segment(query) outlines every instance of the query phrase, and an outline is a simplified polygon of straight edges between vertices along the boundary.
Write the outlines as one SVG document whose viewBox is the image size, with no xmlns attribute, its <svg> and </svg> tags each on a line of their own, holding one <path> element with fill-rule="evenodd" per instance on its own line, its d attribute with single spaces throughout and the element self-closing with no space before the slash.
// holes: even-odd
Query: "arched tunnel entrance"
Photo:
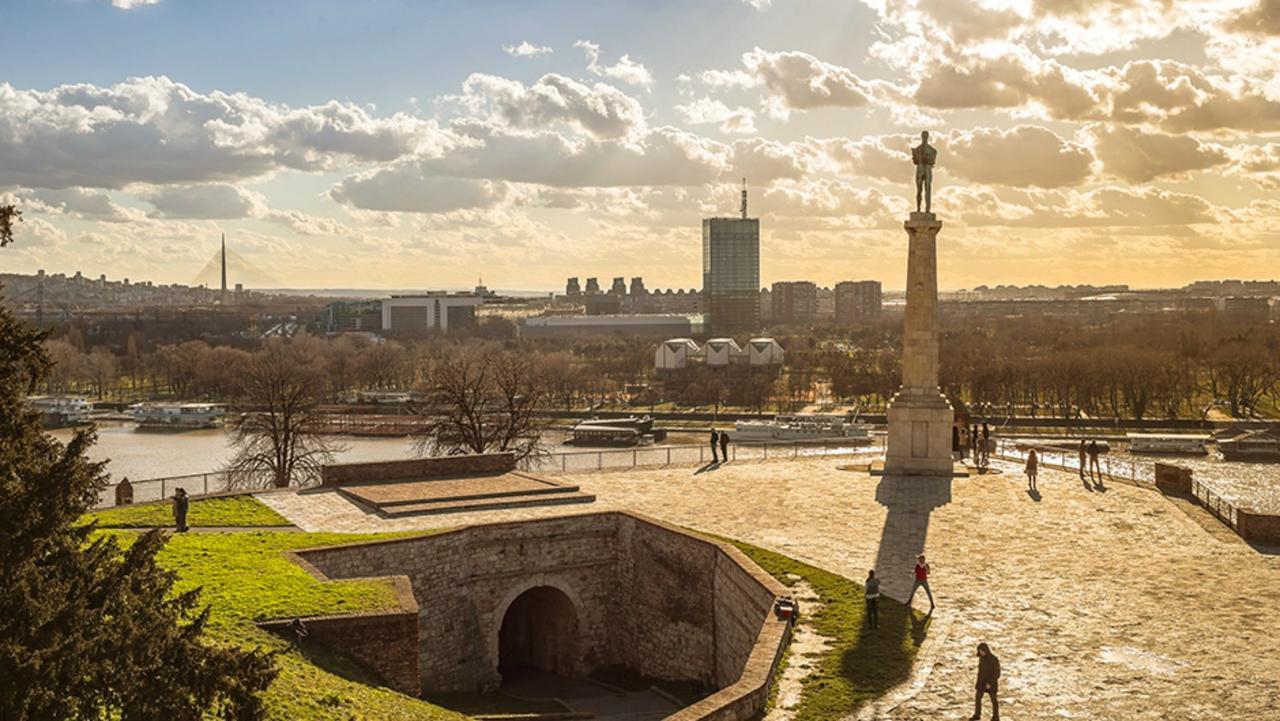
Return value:
<svg viewBox="0 0 1280 721">
<path fill-rule="evenodd" d="M 578 673 L 579 624 L 577 612 L 572 601 L 562 590 L 549 586 L 538 586 L 525 591 L 512 602 L 505 613 L 499 633 L 499 671 L 505 682 L 519 676 L 521 672 L 540 671 L 568 677 Z"/>
</svg>

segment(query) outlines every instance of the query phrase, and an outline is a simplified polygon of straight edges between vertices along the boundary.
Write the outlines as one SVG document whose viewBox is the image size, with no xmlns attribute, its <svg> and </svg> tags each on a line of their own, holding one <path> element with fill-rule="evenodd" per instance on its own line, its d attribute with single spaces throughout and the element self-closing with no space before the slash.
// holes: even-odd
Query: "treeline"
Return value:
<svg viewBox="0 0 1280 721">
<path fill-rule="evenodd" d="M 1261 412 L 1280 401 L 1280 333 L 1270 324 L 1228 324 L 1219 317 L 1150 314 L 1094 323 L 1059 316 L 944 320 L 941 332 L 941 386 L 953 402 L 985 413 L 1069 417 L 1203 417 L 1215 406 L 1237 418 Z M 871 413 L 880 410 L 900 385 L 901 328 L 889 321 L 855 330 L 822 329 L 775 337 L 787 352 L 784 369 L 717 369 L 694 366 L 679 373 L 658 375 L 653 368 L 656 340 L 620 337 L 565 340 L 493 340 L 445 338 L 376 342 L 364 336 L 296 337 L 289 342 L 322 369 L 323 397 L 331 401 L 357 390 L 421 388 L 430 385 L 431 363 L 459 349 L 490 347 L 522 354 L 536 361 L 547 407 L 567 409 L 607 405 L 733 407 L 756 412 L 778 411 L 817 402 L 858 406 Z M 46 392 L 77 392 L 115 400 L 168 397 L 237 401 L 239 381 L 256 349 L 192 341 L 140 350 L 131 339 L 122 352 L 86 347 L 72 332 L 45 342 L 55 367 L 43 384 Z"/>
</svg>

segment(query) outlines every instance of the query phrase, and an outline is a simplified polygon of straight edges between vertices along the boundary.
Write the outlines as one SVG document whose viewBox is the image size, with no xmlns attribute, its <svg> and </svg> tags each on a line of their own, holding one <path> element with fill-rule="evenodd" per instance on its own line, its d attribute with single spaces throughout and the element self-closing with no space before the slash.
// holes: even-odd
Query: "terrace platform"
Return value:
<svg viewBox="0 0 1280 721">
<path fill-rule="evenodd" d="M 542 506 L 593 503 L 596 496 L 580 492 L 577 485 L 563 484 L 529 473 L 513 471 L 497 475 L 480 475 L 450 478 L 435 478 L 368 483 L 339 487 L 338 493 L 371 512 L 387 518 L 395 518 L 409 516 Z"/>
</svg>

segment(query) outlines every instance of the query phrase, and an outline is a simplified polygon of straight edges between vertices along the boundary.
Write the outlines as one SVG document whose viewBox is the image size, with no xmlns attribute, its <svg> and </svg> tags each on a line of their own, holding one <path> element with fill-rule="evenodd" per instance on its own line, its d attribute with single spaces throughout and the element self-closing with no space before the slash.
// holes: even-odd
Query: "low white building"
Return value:
<svg viewBox="0 0 1280 721">
<path fill-rule="evenodd" d="M 659 345 L 655 352 L 655 368 L 659 371 L 677 371 L 698 363 L 714 368 L 781 366 L 784 362 L 785 356 L 783 348 L 772 338 L 754 338 L 749 341 L 746 348 L 740 347 L 733 338 L 716 338 L 708 340 L 704 346 L 700 347 L 688 337 L 676 337 L 668 340 Z"/>
<path fill-rule="evenodd" d="M 655 354 L 655 368 L 660 371 L 684 369 L 690 360 L 700 357 L 701 349 L 691 338 L 674 338 L 660 344 Z"/>
<path fill-rule="evenodd" d="M 715 338 L 707 341 L 704 350 L 707 366 L 726 366 L 737 363 L 745 362 L 747 358 L 745 351 L 731 338 Z"/>
<path fill-rule="evenodd" d="M 780 365 L 784 363 L 785 358 L 783 349 L 773 338 L 754 338 L 748 342 L 747 347 L 748 361 L 751 366 L 757 366 Z"/>
</svg>

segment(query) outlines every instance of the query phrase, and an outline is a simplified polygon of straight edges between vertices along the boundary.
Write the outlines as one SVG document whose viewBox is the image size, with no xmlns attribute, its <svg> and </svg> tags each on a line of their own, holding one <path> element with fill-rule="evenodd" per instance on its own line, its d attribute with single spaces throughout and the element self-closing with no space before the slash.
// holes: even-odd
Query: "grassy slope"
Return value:
<svg viewBox="0 0 1280 721">
<path fill-rule="evenodd" d="M 280 674 L 265 695 L 270 719 L 281 721 L 455 721 L 466 717 L 382 688 L 349 681 L 324 669 L 342 667 L 342 661 L 311 649 L 307 658 L 278 637 L 258 629 L 252 621 L 272 617 L 390 608 L 396 603 L 390 585 L 376 581 L 343 581 L 321 584 L 288 560 L 281 552 L 292 549 L 363 541 L 390 536 L 365 535 L 265 532 L 176 535 L 171 537 L 158 559 L 161 565 L 179 573 L 178 591 L 202 586 L 201 600 L 212 607 L 208 634 L 213 641 L 285 651 L 276 658 Z M 121 531 L 105 531 L 127 543 L 134 534 Z"/>
<path fill-rule="evenodd" d="M 816 611 L 801 609 L 816 632 L 832 640 L 831 647 L 820 656 L 812 674 L 804 680 L 800 703 L 795 714 L 795 721 L 827 721 L 843 717 L 868 700 L 879 697 L 909 677 L 914 657 L 925 636 L 928 622 L 902 604 L 882 596 L 880 604 L 880 628 L 874 631 L 864 628 L 864 587 L 848 579 L 771 551 L 728 539 L 722 539 L 734 544 L 762 568 L 785 584 L 795 585 L 797 576 L 809 584 L 821 600 L 822 608 Z"/>
<path fill-rule="evenodd" d="M 245 495 L 191 500 L 186 523 L 192 527 L 225 526 L 289 526 L 289 521 L 251 496 Z M 110 508 L 87 515 L 96 519 L 100 528 L 164 527 L 173 525 L 172 503 L 168 502 L 155 502 Z"/>
</svg>

